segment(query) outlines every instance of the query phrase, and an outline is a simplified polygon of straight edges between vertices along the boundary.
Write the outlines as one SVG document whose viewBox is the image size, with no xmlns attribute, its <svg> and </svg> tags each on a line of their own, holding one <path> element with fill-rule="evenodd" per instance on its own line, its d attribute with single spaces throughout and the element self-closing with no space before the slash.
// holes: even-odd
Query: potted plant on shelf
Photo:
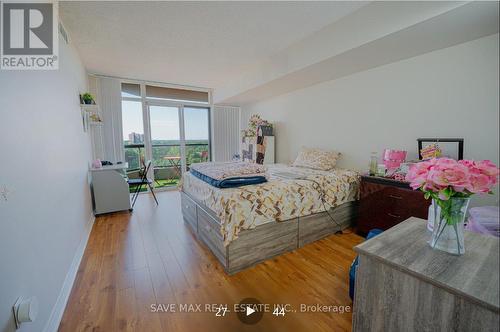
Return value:
<svg viewBox="0 0 500 332">
<path fill-rule="evenodd" d="M 81 98 L 83 102 L 83 104 L 89 105 L 91 104 L 95 104 L 95 101 L 93 96 L 89 93 L 83 93 L 85 94 L 81 95 Z"/>
<path fill-rule="evenodd" d="M 427 161 L 420 162 L 411 166 L 406 178 L 413 190 L 422 190 L 426 199 L 432 198 L 434 207 L 434 226 L 430 244 L 432 248 L 439 249 L 454 254 L 461 255 L 465 252 L 463 231 L 466 211 L 472 195 L 490 193 L 492 188 L 496 185 L 499 171 L 496 165 L 488 160 L 479 161 L 467 160 L 458 161 L 448 158 L 434 158 Z"/>
</svg>

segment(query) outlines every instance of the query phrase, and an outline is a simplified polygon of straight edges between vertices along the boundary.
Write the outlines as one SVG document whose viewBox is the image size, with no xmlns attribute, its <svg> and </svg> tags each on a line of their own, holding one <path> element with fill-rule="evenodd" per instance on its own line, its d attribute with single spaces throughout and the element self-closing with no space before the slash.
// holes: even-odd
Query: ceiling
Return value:
<svg viewBox="0 0 500 332">
<path fill-rule="evenodd" d="M 450 2 L 373 2 L 345 18 L 297 43 L 290 48 L 274 56 L 272 60 L 251 71 L 252 75 L 241 73 L 231 86 L 224 86 L 214 92 L 214 99 L 217 104 L 238 105 L 245 105 L 324 82 L 333 80 L 359 72 L 463 43 L 499 32 L 499 3 L 491 1 Z M 285 62 L 287 66 L 281 69 L 277 64 Z M 369 24 L 360 25 L 355 22 L 372 22 Z"/>
<path fill-rule="evenodd" d="M 273 55 L 315 32 L 364 6 L 366 2 L 181 2 L 104 2 L 73 1 L 59 3 L 61 20 L 69 33 L 71 42 L 75 45 L 84 64 L 89 72 L 113 76 L 202 87 L 217 88 L 230 85 L 240 71 Z"/>
</svg>

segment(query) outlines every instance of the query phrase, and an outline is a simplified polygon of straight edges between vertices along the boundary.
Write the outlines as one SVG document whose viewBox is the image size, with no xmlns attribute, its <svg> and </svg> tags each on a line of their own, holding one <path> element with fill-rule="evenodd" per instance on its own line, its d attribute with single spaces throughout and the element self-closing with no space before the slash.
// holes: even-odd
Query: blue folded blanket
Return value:
<svg viewBox="0 0 500 332">
<path fill-rule="evenodd" d="M 234 177 L 221 180 L 217 180 L 210 177 L 206 175 L 202 174 L 191 168 L 190 171 L 191 174 L 217 188 L 233 188 L 247 185 L 251 185 L 263 183 L 267 181 L 266 177 L 264 176 L 237 177 Z"/>
</svg>

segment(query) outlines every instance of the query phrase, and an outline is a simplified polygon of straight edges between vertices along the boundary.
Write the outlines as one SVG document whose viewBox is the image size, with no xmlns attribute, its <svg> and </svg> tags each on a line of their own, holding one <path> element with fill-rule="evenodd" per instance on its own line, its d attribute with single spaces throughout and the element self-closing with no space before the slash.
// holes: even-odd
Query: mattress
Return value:
<svg viewBox="0 0 500 332">
<path fill-rule="evenodd" d="M 243 186 L 263 183 L 267 181 L 266 177 L 262 175 L 233 177 L 219 180 L 211 177 L 207 175 L 201 173 L 193 169 L 191 169 L 189 173 L 198 178 L 215 187 L 220 188 L 234 188 Z"/>
<path fill-rule="evenodd" d="M 201 163 L 196 163 L 191 165 L 190 170 L 191 174 L 215 187 L 222 188 L 233 188 L 247 185 L 258 184 L 266 182 L 266 167 L 260 164 L 245 162 L 205 162 Z"/>
<path fill-rule="evenodd" d="M 221 189 L 213 186 L 187 172 L 182 176 L 181 189 L 213 211 L 219 218 L 221 222 L 221 234 L 226 245 L 238 237 L 239 232 L 246 229 L 250 229 L 269 222 L 277 222 L 321 212 L 344 203 L 352 201 L 357 197 L 360 176 L 356 171 L 343 169 L 335 169 L 331 171 L 323 171 L 278 164 L 268 166 L 268 182 L 236 188 Z"/>
</svg>

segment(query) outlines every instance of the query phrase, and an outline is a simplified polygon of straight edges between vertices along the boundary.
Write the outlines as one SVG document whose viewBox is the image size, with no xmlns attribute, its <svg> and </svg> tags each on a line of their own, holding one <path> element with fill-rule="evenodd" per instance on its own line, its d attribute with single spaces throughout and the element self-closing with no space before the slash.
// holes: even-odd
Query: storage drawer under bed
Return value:
<svg viewBox="0 0 500 332">
<path fill-rule="evenodd" d="M 198 235 L 202 240 L 211 250 L 220 262 L 226 267 L 226 249 L 220 229 L 220 224 L 206 212 L 202 209 L 198 207 Z"/>
<path fill-rule="evenodd" d="M 185 194 L 181 192 L 181 203 L 182 213 L 185 221 L 195 233 L 196 234 L 198 233 L 197 212 L 197 204 Z"/>
<path fill-rule="evenodd" d="M 299 218 L 295 218 L 278 222 L 272 222 L 259 225 L 252 229 L 242 230 L 237 238 L 225 248 L 221 228 L 221 224 L 214 212 L 205 207 L 185 193 L 181 191 L 182 203 L 182 212 L 187 225 L 194 230 L 199 240 L 208 247 L 212 253 L 220 262 L 228 274 L 232 274 L 281 254 L 297 249 L 300 240 L 302 245 L 324 237 L 335 231 L 330 218 L 326 219 L 326 213 L 320 213 L 303 218 L 302 229 L 299 230 Z M 355 203 L 345 203 L 330 212 L 339 223 L 349 225 L 355 208 Z"/>
</svg>

